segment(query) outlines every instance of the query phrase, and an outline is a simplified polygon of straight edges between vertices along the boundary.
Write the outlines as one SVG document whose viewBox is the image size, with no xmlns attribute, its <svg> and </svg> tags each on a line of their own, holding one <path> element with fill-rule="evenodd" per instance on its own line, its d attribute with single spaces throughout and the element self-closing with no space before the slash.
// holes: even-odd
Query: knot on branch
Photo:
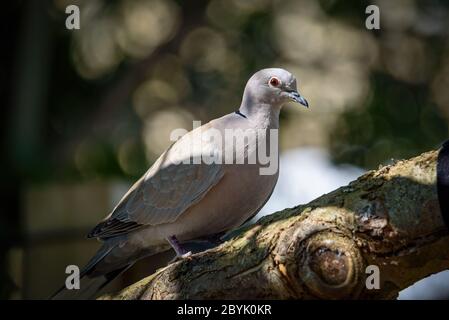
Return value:
<svg viewBox="0 0 449 320">
<path fill-rule="evenodd" d="M 292 284 L 300 295 L 310 295 L 316 298 L 333 299 L 357 297 L 364 283 L 363 279 L 364 271 L 364 262 L 359 250 L 353 240 L 342 234 L 328 230 L 324 230 L 305 238 L 298 238 L 294 239 L 291 247 L 294 251 L 287 263 L 287 269 L 292 273 L 288 278 L 294 282 Z"/>
</svg>

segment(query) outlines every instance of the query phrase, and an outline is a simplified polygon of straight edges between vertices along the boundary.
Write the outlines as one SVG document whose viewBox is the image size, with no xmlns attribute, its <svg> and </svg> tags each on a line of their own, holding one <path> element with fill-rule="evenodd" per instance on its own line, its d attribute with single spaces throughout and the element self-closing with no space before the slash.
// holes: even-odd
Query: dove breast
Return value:
<svg viewBox="0 0 449 320">
<path fill-rule="evenodd" d="M 257 162 L 253 164 L 224 163 L 224 157 L 221 163 L 203 164 L 185 164 L 189 166 L 208 166 L 198 172 L 203 174 L 204 183 L 213 185 L 201 199 L 189 207 L 173 221 L 161 224 L 147 226 L 130 233 L 127 240 L 141 246 L 150 244 L 155 245 L 161 245 L 165 243 L 168 236 L 175 235 L 179 241 L 185 241 L 203 237 L 236 228 L 257 213 L 270 197 L 278 178 L 278 172 L 272 175 L 260 175 L 260 169 L 261 165 Z M 211 130 L 221 133 L 221 137 L 225 137 L 224 130 L 236 127 L 240 129 L 252 128 L 252 124 L 246 119 L 234 114 L 230 114 L 213 121 L 188 133 L 179 140 L 164 154 L 158 160 L 146 174 L 144 179 L 152 179 L 156 171 L 162 167 L 181 162 L 188 156 L 199 156 L 207 152 L 208 156 L 215 153 L 223 157 L 227 141 L 223 140 L 219 142 L 209 139 Z M 247 149 L 254 153 L 257 149 L 255 141 L 247 139 Z M 217 171 L 220 176 L 217 182 L 212 183 L 207 180 L 212 173 Z M 164 183 L 178 183 L 182 177 L 173 176 Z M 233 150 L 238 153 L 243 150 Z"/>
</svg>

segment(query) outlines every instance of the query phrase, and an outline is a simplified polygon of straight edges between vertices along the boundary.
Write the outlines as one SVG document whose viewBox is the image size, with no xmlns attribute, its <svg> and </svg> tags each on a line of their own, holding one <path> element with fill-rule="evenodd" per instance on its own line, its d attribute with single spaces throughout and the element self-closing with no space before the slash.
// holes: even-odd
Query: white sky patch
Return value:
<svg viewBox="0 0 449 320">
<path fill-rule="evenodd" d="M 271 198 L 259 213 L 258 218 L 262 216 L 300 204 L 307 203 L 324 194 L 332 191 L 351 182 L 364 173 L 364 170 L 354 166 L 346 165 L 337 166 L 331 162 L 329 155 L 325 150 L 316 148 L 301 148 L 282 153 L 280 157 L 280 173 L 278 182 Z"/>
</svg>

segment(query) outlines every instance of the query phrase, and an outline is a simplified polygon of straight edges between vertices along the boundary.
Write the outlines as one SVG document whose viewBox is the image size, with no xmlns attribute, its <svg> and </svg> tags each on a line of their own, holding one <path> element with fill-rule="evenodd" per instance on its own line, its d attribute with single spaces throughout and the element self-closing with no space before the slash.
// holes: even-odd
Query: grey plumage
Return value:
<svg viewBox="0 0 449 320">
<path fill-rule="evenodd" d="M 101 222 L 89 233 L 89 237 L 95 237 L 104 242 L 103 246 L 87 265 L 82 273 L 86 277 L 108 280 L 106 276 L 131 265 L 138 259 L 171 248 L 166 237 L 175 236 L 181 242 L 199 238 L 231 230 L 239 226 L 259 211 L 271 195 L 278 178 L 278 171 L 271 175 L 261 175 L 259 171 L 262 164 L 220 164 L 214 163 L 184 164 L 179 161 L 200 155 L 206 151 L 196 146 L 206 144 L 206 149 L 223 153 L 223 145 L 202 140 L 204 133 L 215 130 L 225 136 L 225 129 L 252 129 L 266 132 L 261 139 L 268 142 L 268 130 L 279 128 L 279 113 L 282 105 L 291 100 L 307 105 L 307 101 L 297 93 L 296 80 L 287 70 L 274 68 L 260 70 L 252 76 L 246 85 L 239 113 L 232 113 L 212 121 L 186 134 L 163 153 L 140 180 L 135 183 L 105 220 Z M 244 150 L 233 150 L 237 153 L 242 152 L 249 154 L 258 150 L 260 140 L 255 141 L 250 139 L 244 145 Z"/>
</svg>

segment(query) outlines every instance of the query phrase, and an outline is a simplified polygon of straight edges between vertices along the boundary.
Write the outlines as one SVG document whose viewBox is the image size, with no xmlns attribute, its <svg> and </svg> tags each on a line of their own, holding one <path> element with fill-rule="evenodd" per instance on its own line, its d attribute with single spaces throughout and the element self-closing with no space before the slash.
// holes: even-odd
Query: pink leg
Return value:
<svg viewBox="0 0 449 320">
<path fill-rule="evenodd" d="M 190 255 L 191 253 L 192 252 L 187 252 L 181 245 L 175 235 L 171 235 L 173 236 L 167 237 L 167 240 L 174 250 L 175 250 L 177 258 L 178 257 L 185 257 Z"/>
</svg>

